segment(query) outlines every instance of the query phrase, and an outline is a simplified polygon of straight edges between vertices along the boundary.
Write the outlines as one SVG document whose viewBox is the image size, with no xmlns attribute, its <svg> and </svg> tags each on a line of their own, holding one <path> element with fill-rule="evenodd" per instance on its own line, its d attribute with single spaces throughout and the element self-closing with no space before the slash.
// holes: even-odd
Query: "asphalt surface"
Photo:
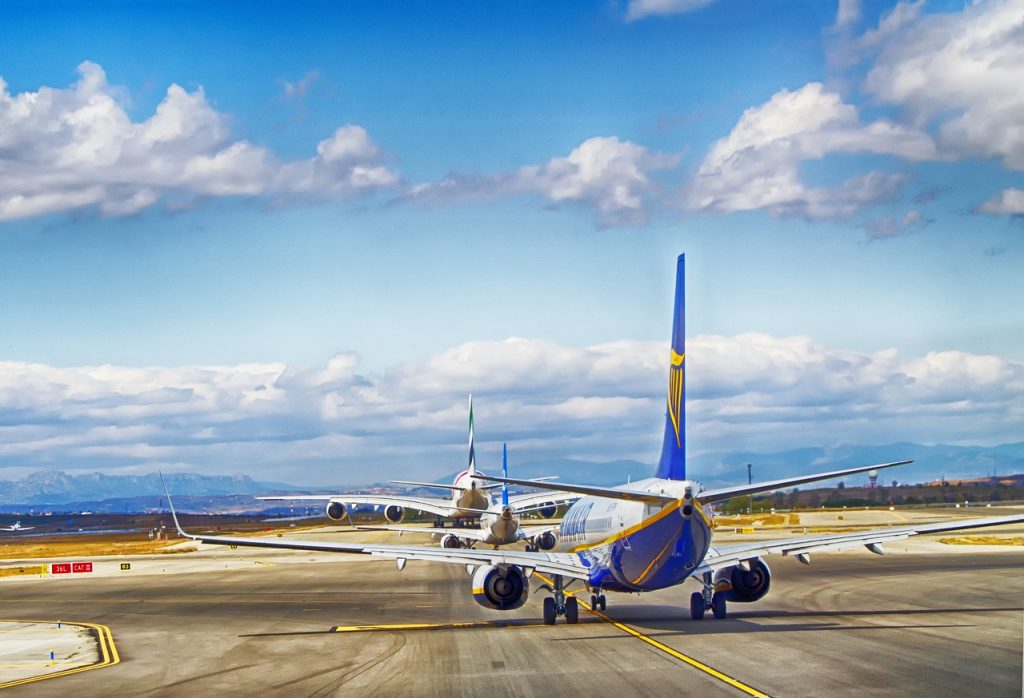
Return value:
<svg viewBox="0 0 1024 698">
<path fill-rule="evenodd" d="M 61 618 L 110 626 L 121 660 L 119 665 L 8 689 L 13 695 L 744 695 L 729 679 L 771 696 L 824 694 L 1020 696 L 1024 653 L 1024 549 L 932 551 L 940 544 L 896 546 L 884 559 L 866 552 L 817 555 L 809 568 L 791 559 L 772 560 L 773 590 L 760 603 L 731 605 L 729 619 L 690 621 L 687 599 L 695 584 L 642 596 L 609 595 L 607 617 L 622 622 L 625 628 L 581 610 L 581 624 L 540 625 L 542 592 L 516 612 L 499 613 L 475 605 L 463 567 L 412 562 L 401 573 L 392 561 L 292 562 L 250 551 L 225 552 L 204 571 L 189 563 L 188 573 L 24 580 L 0 584 L 0 617 L 33 619 Z M 248 564 L 223 568 L 223 555 L 248 557 Z M 481 625 L 445 627 L 447 623 L 481 622 Z M 390 625 L 423 624 L 426 627 L 389 628 Z"/>
</svg>

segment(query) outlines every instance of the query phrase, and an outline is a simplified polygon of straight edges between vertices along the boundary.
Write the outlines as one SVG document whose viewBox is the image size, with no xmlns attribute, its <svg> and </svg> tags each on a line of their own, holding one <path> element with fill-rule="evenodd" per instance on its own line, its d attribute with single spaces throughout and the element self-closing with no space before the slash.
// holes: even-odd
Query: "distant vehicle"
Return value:
<svg viewBox="0 0 1024 698">
<path fill-rule="evenodd" d="M 353 505 L 370 505 L 383 507 L 383 516 L 391 525 L 403 522 L 407 508 L 435 514 L 435 532 L 442 531 L 444 519 L 451 519 L 459 531 L 445 531 L 442 545 L 449 548 L 463 547 L 471 541 L 480 539 L 478 532 L 487 527 L 495 530 L 494 541 L 515 542 L 510 536 L 519 526 L 512 526 L 511 519 L 526 511 L 538 511 L 547 519 L 555 515 L 558 506 L 579 499 L 577 494 L 547 491 L 508 497 L 506 504 L 509 516 L 505 516 L 502 508 L 495 509 L 489 492 L 502 486 L 485 482 L 482 474 L 476 467 L 474 433 L 473 400 L 469 395 L 468 467 L 454 477 L 452 485 L 402 480 L 390 481 L 394 484 L 445 490 L 451 493 L 451 499 L 435 497 L 415 497 L 407 495 L 366 495 L 356 494 L 264 496 L 255 498 L 264 501 L 326 501 L 326 516 L 333 521 L 344 521 Z M 536 533 L 530 545 L 539 549 L 551 549 L 556 543 L 552 527 Z M 467 528 L 469 523 L 481 523 L 480 528 Z M 424 532 L 433 532 L 429 529 L 415 529 Z"/>
<path fill-rule="evenodd" d="M 491 505 L 488 510 L 480 515 L 478 528 L 464 527 L 455 529 L 439 527 L 387 526 L 355 526 L 361 530 L 380 530 L 426 534 L 441 540 L 441 547 L 449 549 L 464 547 L 471 548 L 479 543 L 496 547 L 525 541 L 527 550 L 551 550 L 557 545 L 557 524 L 522 526 L 520 514 L 544 508 L 546 514 L 552 505 L 548 503 L 524 508 L 521 503 L 516 507 L 511 506 L 507 483 L 502 485 L 502 498 L 500 504 Z M 503 445 L 503 477 L 507 477 L 507 445 Z M 572 499 L 578 499 L 580 495 L 567 495 Z"/>
<path fill-rule="evenodd" d="M 565 593 L 569 585 L 580 581 L 590 592 L 590 606 L 604 611 L 606 591 L 634 593 L 670 588 L 693 578 L 703 587 L 689 598 L 692 618 L 701 619 L 709 609 L 715 618 L 726 618 L 728 602 L 754 602 L 768 594 L 772 575 L 762 557 L 775 554 L 790 555 L 809 565 L 811 554 L 863 547 L 876 554 L 884 554 L 883 544 L 921 534 L 1024 522 L 1024 514 L 831 534 L 819 534 L 712 547 L 712 526 L 703 506 L 733 498 L 905 464 L 912 461 L 891 462 L 723 488 L 704 489 L 699 482 L 686 479 L 684 424 L 684 256 L 677 261 L 677 281 L 662 455 L 654 477 L 615 487 L 545 483 L 479 476 L 483 480 L 577 493 L 584 496 L 571 506 L 560 524 L 558 544 L 565 552 L 521 552 L 510 550 L 445 550 L 432 547 L 195 535 L 177 529 L 185 537 L 211 544 L 367 554 L 396 560 L 399 569 L 413 559 L 464 565 L 472 571 L 471 594 L 480 605 L 499 610 L 517 609 L 526 603 L 533 573 L 550 574 L 552 583 L 539 587 L 551 593 L 543 602 L 544 623 L 553 624 L 563 615 L 568 623 L 578 623 L 578 599 Z M 178 521 L 168 494 L 176 526 Z"/>
<path fill-rule="evenodd" d="M 20 520 L 11 525 L 7 527 L 0 527 L 0 531 L 11 532 L 15 532 L 32 530 L 36 527 L 30 526 L 28 527 L 22 526 Z"/>
</svg>

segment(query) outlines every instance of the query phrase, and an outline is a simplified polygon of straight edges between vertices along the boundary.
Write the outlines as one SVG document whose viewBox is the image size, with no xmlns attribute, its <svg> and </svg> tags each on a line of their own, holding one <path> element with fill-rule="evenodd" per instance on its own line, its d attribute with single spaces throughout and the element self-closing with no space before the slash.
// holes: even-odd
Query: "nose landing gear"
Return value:
<svg viewBox="0 0 1024 698">
<path fill-rule="evenodd" d="M 577 624 L 579 610 L 577 598 L 565 595 L 565 584 L 561 575 L 555 575 L 553 579 L 554 588 L 545 584 L 540 587 L 552 591 L 552 596 L 546 597 L 543 603 L 543 619 L 545 624 L 554 625 L 558 616 L 564 615 L 567 624 Z"/>
<path fill-rule="evenodd" d="M 692 619 L 699 620 L 703 618 L 707 610 L 711 610 L 715 619 L 724 619 L 727 615 L 727 603 L 724 591 L 715 592 L 711 573 L 706 573 L 703 578 L 703 590 L 699 592 L 692 592 L 690 599 L 690 610 Z"/>
</svg>

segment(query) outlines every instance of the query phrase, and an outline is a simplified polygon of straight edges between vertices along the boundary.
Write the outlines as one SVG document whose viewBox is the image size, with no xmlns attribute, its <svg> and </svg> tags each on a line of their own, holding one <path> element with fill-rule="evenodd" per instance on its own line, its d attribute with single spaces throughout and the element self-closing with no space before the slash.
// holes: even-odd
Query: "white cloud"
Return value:
<svg viewBox="0 0 1024 698">
<path fill-rule="evenodd" d="M 1020 216 L 1024 215 L 1024 190 L 1013 188 L 1008 188 L 982 204 L 979 209 L 982 212 L 991 214 Z"/>
<path fill-rule="evenodd" d="M 919 229 L 931 222 L 919 210 L 909 210 L 902 217 L 886 216 L 879 220 L 866 224 L 865 227 L 871 240 L 878 240 L 902 236 L 910 231 Z"/>
<path fill-rule="evenodd" d="M 555 204 L 574 203 L 594 208 L 600 224 L 611 226 L 640 224 L 648 217 L 651 196 L 659 189 L 649 176 L 651 172 L 675 167 L 679 161 L 679 156 L 652 151 L 640 145 L 613 137 L 593 137 L 583 142 L 564 157 L 553 158 L 543 165 L 527 165 L 510 172 L 483 175 L 452 173 L 442 180 L 413 187 L 407 198 L 424 203 L 435 203 L 474 198 L 491 198 L 529 193 L 538 194 Z"/>
<path fill-rule="evenodd" d="M 729 135 L 714 143 L 689 187 L 685 204 L 692 210 L 717 213 L 764 209 L 775 215 L 832 218 L 849 216 L 865 205 L 892 197 L 905 182 L 905 175 L 874 172 L 851 178 L 839 187 L 810 187 L 801 180 L 800 167 L 804 161 L 819 160 L 832 153 L 866 153 L 891 155 L 910 160 L 932 159 L 938 157 L 933 141 L 926 133 L 885 120 L 861 123 L 856 107 L 843 102 L 839 94 L 829 91 L 820 83 L 810 83 L 796 91 L 780 90 L 765 104 L 747 109 Z"/>
<path fill-rule="evenodd" d="M 117 90 L 109 85 L 101 67 L 88 61 L 79 66 L 80 80 L 68 89 L 43 87 L 36 91 L 11 95 L 0 78 L 0 221 L 94 207 L 107 217 L 128 215 L 154 205 L 170 193 L 182 199 L 203 196 L 272 196 L 283 200 L 297 195 L 337 199 L 395 186 L 400 177 L 386 165 L 379 149 L 360 126 L 343 126 L 318 146 L 318 155 L 305 161 L 281 162 L 266 148 L 244 141 L 231 141 L 227 117 L 210 106 L 201 87 L 192 93 L 173 83 L 151 117 L 141 122 L 133 122 L 117 98 Z"/>
<path fill-rule="evenodd" d="M 879 27 L 860 39 L 860 49 L 876 55 L 864 82 L 865 89 L 881 101 L 902 107 L 918 125 L 936 123 L 940 144 L 949 154 L 961 157 L 991 157 L 1000 159 L 1007 168 L 1024 170 L 1024 41 L 1024 0 L 992 0 L 967 4 L 962 12 L 927 14 L 921 12 L 922 3 L 901 3 L 884 17 Z"/>
<path fill-rule="evenodd" d="M 282 87 L 284 98 L 291 100 L 302 100 L 310 90 L 314 83 L 320 79 L 320 73 L 316 70 L 310 70 L 294 83 L 286 80 L 278 80 Z"/>
<path fill-rule="evenodd" d="M 682 14 L 701 8 L 716 2 L 716 0 L 629 0 L 626 12 L 626 21 L 635 21 L 646 17 Z"/>
<path fill-rule="evenodd" d="M 499 442 L 509 440 L 518 460 L 572 456 L 602 460 L 626 457 L 651 462 L 656 458 L 664 410 L 667 346 L 661 342 L 625 340 L 587 347 L 572 347 L 536 340 L 512 338 L 504 341 L 472 342 L 376 376 L 360 371 L 356 355 L 340 353 L 319 370 L 296 369 L 280 363 L 195 367 L 60 367 L 14 362 L 0 363 L 0 468 L 36 468 L 45 466 L 110 470 L 166 467 L 228 473 L 244 470 L 264 479 L 307 482 L 370 482 L 398 476 L 433 476 L 457 466 L 464 454 L 465 399 L 468 392 L 476 394 L 478 452 L 483 460 L 496 457 Z M 692 451 L 755 448 L 779 449 L 841 441 L 1009 441 L 1019 437 L 1024 366 L 999 357 L 948 351 L 903 358 L 894 349 L 870 354 L 828 349 L 805 337 L 779 337 L 750 333 L 732 337 L 709 335 L 691 338 L 687 353 L 688 424 Z"/>
</svg>

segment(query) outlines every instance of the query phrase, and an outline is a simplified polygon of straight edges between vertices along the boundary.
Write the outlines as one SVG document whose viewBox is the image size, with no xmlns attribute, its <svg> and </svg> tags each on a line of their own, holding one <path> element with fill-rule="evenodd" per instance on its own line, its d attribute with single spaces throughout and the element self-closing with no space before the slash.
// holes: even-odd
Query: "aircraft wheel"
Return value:
<svg viewBox="0 0 1024 698">
<path fill-rule="evenodd" d="M 600 609 L 602 612 L 606 610 L 606 596 L 602 593 L 598 598 L 599 603 L 600 605 Z"/>
<path fill-rule="evenodd" d="M 570 597 L 566 599 L 565 606 L 565 610 L 566 622 L 569 624 L 574 624 L 578 623 L 578 600 L 574 597 Z"/>
<path fill-rule="evenodd" d="M 720 592 L 714 594 L 712 598 L 712 611 L 715 619 L 723 619 L 727 616 L 727 611 L 725 595 Z"/>
<path fill-rule="evenodd" d="M 595 610 L 600 610 L 600 603 L 598 595 L 591 595 L 590 604 L 591 608 Z"/>
<path fill-rule="evenodd" d="M 554 625 L 556 620 L 556 615 L 557 615 L 555 602 L 552 597 L 546 597 L 543 602 L 543 616 L 544 624 L 549 625 Z"/>
<path fill-rule="evenodd" d="M 692 619 L 696 620 L 700 620 L 704 617 L 705 611 L 705 606 L 703 594 L 700 592 L 692 592 L 690 599 L 690 610 Z"/>
</svg>

